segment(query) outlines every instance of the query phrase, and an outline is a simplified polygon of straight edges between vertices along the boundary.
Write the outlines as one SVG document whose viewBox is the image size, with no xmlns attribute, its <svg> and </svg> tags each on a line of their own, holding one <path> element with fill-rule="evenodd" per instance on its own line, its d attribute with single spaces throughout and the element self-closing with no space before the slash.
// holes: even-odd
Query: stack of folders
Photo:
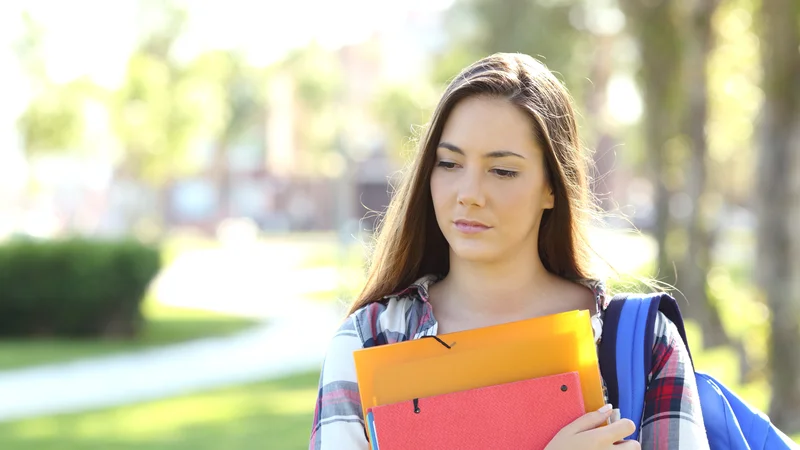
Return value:
<svg viewBox="0 0 800 450">
<path fill-rule="evenodd" d="M 588 311 L 573 311 L 554 315 L 472 330 L 358 350 L 354 356 L 367 434 L 373 450 L 398 450 L 427 448 L 440 450 L 503 449 L 543 449 L 559 430 L 588 411 L 598 409 L 604 402 L 598 362 Z"/>
</svg>

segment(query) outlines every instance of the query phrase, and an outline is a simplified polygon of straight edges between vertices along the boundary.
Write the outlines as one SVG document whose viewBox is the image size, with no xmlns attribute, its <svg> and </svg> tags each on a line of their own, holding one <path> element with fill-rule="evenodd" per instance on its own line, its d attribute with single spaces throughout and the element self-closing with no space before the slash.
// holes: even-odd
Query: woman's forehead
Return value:
<svg viewBox="0 0 800 450">
<path fill-rule="evenodd" d="M 503 151 L 516 153 L 526 158 L 534 156 L 540 153 L 534 134 L 531 119 L 521 109 L 505 99 L 488 97 L 472 97 L 461 101 L 454 107 L 446 121 L 439 143 L 443 143 L 446 150 L 449 146 L 459 148 L 466 156 L 474 153 L 499 152 Z"/>
</svg>

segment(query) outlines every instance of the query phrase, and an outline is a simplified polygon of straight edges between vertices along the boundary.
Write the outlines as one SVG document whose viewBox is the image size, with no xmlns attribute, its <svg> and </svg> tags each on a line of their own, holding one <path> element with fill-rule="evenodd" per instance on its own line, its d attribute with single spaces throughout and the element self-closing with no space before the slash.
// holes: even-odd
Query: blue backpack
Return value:
<svg viewBox="0 0 800 450">
<path fill-rule="evenodd" d="M 605 311 L 602 339 L 598 348 L 600 365 L 607 387 L 609 402 L 620 409 L 621 417 L 632 420 L 636 426 L 636 430 L 628 439 L 638 440 L 643 410 L 646 387 L 651 365 L 655 320 L 659 310 L 675 324 L 688 350 L 688 346 L 682 317 L 677 302 L 668 294 L 625 294 L 614 297 Z M 800 449 L 792 440 L 774 426 L 765 414 L 751 407 L 722 384 L 707 374 L 695 372 L 704 421 L 711 450 L 759 450 Z"/>
</svg>

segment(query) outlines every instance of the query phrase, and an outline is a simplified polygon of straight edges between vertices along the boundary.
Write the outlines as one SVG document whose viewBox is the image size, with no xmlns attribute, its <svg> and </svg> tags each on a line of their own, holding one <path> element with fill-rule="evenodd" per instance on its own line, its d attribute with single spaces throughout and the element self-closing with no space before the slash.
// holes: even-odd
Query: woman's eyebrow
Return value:
<svg viewBox="0 0 800 450">
<path fill-rule="evenodd" d="M 525 157 L 517 153 L 505 150 L 499 150 L 497 151 L 493 151 L 485 154 L 483 158 L 492 158 L 513 157 L 517 157 L 525 160 Z M 447 142 L 443 141 L 438 144 L 438 147 L 441 147 L 462 155 L 465 155 L 464 151 L 457 146 Z"/>
</svg>

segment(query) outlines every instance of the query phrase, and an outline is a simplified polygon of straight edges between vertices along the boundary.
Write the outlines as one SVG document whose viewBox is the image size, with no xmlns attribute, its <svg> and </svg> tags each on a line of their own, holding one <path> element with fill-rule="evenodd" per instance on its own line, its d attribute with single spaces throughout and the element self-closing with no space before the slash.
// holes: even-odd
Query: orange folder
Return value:
<svg viewBox="0 0 800 450">
<path fill-rule="evenodd" d="M 434 338 L 426 338 L 356 350 L 354 356 L 356 371 L 364 417 L 370 408 L 426 397 L 577 371 L 579 376 L 585 412 L 600 408 L 604 403 L 598 360 L 588 311 L 580 310 L 436 336 L 452 347 L 448 349 Z"/>
<path fill-rule="evenodd" d="M 480 450 L 492 448 L 509 449 L 542 450 L 562 428 L 584 414 L 584 408 L 579 377 L 576 372 L 567 373 L 441 395 L 371 408 L 368 418 L 372 447 L 376 450 L 398 450 L 430 448 L 440 450 Z"/>
</svg>

